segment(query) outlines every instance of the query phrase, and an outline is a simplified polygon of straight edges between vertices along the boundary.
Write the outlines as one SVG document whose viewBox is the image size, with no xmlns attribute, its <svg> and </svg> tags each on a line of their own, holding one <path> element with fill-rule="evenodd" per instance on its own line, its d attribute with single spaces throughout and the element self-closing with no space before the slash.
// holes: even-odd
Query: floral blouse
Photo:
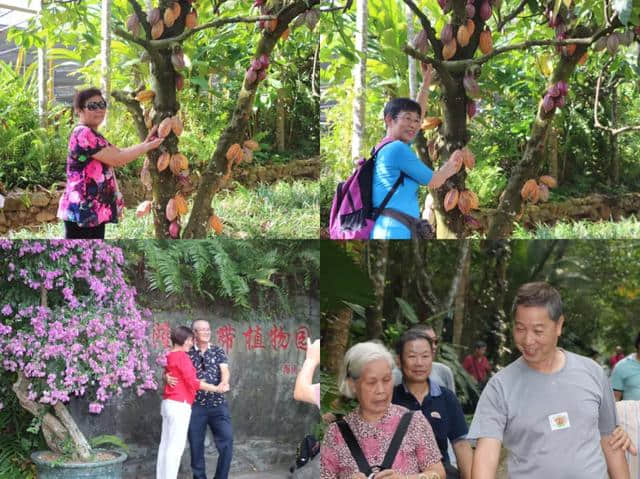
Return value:
<svg viewBox="0 0 640 479">
<path fill-rule="evenodd" d="M 102 163 L 92 157 L 106 146 L 113 146 L 99 133 L 84 125 L 78 125 L 70 135 L 66 170 L 67 174 L 67 181 L 65 190 L 60 199 L 57 216 L 64 221 L 76 222 L 79 227 L 94 227 L 107 222 L 117 223 L 122 211 L 124 204 L 122 195 L 119 191 L 113 168 Z"/>
<path fill-rule="evenodd" d="M 439 462 L 441 457 L 433 432 L 424 415 L 414 413 L 400 448 L 393 463 L 392 468 L 402 474 L 416 474 Z M 381 464 L 388 449 L 392 438 L 402 416 L 409 410 L 403 407 L 391 404 L 387 412 L 381 419 L 374 423 L 369 423 L 362 419 L 358 409 L 345 416 L 344 420 L 349 424 L 368 462 L 372 466 Z M 321 479 L 350 479 L 359 470 L 337 425 L 333 423 L 329 428 L 323 440 L 321 451 Z"/>
</svg>

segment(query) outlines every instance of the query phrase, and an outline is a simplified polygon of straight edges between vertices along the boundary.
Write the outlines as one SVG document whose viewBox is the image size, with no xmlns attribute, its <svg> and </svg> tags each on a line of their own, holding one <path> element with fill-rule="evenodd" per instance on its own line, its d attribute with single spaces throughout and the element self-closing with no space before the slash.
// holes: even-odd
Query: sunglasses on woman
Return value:
<svg viewBox="0 0 640 479">
<path fill-rule="evenodd" d="M 106 101 L 102 100 L 103 101 L 95 102 L 91 102 L 86 104 L 86 109 L 91 110 L 89 111 L 101 110 L 105 110 L 107 106 L 107 105 Z"/>
</svg>

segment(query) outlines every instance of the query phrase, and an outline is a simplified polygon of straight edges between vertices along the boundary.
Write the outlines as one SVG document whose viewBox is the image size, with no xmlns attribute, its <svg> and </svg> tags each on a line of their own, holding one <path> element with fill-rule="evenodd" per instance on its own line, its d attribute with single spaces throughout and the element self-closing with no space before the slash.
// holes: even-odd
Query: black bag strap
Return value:
<svg viewBox="0 0 640 479">
<path fill-rule="evenodd" d="M 374 209 L 372 217 L 374 221 L 378 218 L 394 194 L 400 186 L 404 183 L 404 179 L 407 175 L 403 172 L 401 172 L 398 178 L 386 195 L 379 207 Z M 388 144 L 393 142 L 393 140 L 389 140 L 383 142 L 377 149 L 372 147 L 370 159 L 374 159 L 382 148 Z"/>
<path fill-rule="evenodd" d="M 393 195 L 397 190 L 404 182 L 405 175 L 402 171 L 398 178 L 392 187 L 387 193 L 385 197 L 379 207 L 374 209 L 373 220 L 375 221 L 380 215 L 382 211 L 383 211 Z"/>
<path fill-rule="evenodd" d="M 375 469 L 384 470 L 391 469 L 396 456 L 399 450 L 412 418 L 414 411 L 408 411 L 403 415 L 393 436 L 391 442 L 380 467 Z M 368 477 L 372 472 L 372 467 L 370 466 L 351 429 L 344 419 L 341 419 L 336 422 L 347 445 L 360 471 Z"/>
<path fill-rule="evenodd" d="M 404 414 L 401 419 L 395 432 L 389 447 L 385 455 L 381 468 L 383 470 L 391 469 L 396 456 L 401 445 L 411 420 L 413 415 L 414 411 L 409 411 Z"/>
<path fill-rule="evenodd" d="M 341 419 L 336 422 L 345 441 L 360 471 L 368 477 L 371 473 L 371 467 L 365 457 L 363 452 L 358 443 L 349 425 L 344 419 Z"/>
</svg>

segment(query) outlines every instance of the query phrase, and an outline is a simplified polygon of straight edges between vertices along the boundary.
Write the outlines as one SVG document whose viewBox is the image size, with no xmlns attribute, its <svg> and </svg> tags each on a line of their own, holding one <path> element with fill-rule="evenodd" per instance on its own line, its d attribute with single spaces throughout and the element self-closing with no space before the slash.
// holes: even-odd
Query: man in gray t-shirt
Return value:
<svg viewBox="0 0 640 479">
<path fill-rule="evenodd" d="M 602 369 L 593 360 L 559 349 L 557 343 L 563 327 L 562 303 L 558 292 L 546 283 L 527 283 L 519 289 L 514 302 L 514 342 L 523 355 L 493 377 L 482 392 L 467 438 L 478 440 L 473 462 L 472 479 L 495 479 L 502 443 L 508 451 L 508 471 L 510 479 L 629 479 L 629 474 L 623 450 L 614 450 L 609 443 L 609 438 L 616 426 L 615 406 L 612 389 Z"/>
</svg>

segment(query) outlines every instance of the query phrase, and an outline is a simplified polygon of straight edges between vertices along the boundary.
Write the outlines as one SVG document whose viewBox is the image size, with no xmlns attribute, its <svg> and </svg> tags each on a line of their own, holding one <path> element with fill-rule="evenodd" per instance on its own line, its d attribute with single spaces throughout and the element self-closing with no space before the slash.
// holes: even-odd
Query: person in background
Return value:
<svg viewBox="0 0 640 479">
<path fill-rule="evenodd" d="M 320 409 L 320 383 L 313 383 L 313 376 L 316 369 L 320 362 L 320 340 L 318 339 L 312 343 L 310 338 L 307 338 L 307 343 L 306 358 L 296 378 L 293 396 L 295 400 L 301 401 L 314 404 Z"/>
<path fill-rule="evenodd" d="M 468 355 L 464 358 L 463 365 L 464 369 L 474 378 L 481 387 L 485 384 L 488 379 L 488 375 L 491 370 L 491 366 L 485 355 L 486 354 L 487 346 L 485 342 L 478 340 L 474 345 L 474 353 Z"/>
<path fill-rule="evenodd" d="M 629 355 L 618 362 L 613 370 L 610 378 L 616 400 L 640 400 L 640 334 L 637 335 L 635 343 L 636 352 Z"/>
<path fill-rule="evenodd" d="M 196 371 L 187 353 L 193 345 L 193 331 L 185 326 L 179 326 L 171 331 L 172 350 L 167 356 L 167 363 L 165 372 L 178 379 L 178 383 L 174 386 L 166 384 L 164 389 L 161 413 L 163 418 L 161 440 L 159 447 L 156 470 L 156 479 L 176 479 L 185 445 L 191 414 L 191 408 L 198 390 L 214 392 L 219 391 L 219 386 L 212 385 L 198 379 L 196 375 Z"/>
<path fill-rule="evenodd" d="M 204 447 L 207 425 L 212 430 L 218 457 L 214 479 L 228 479 L 231 464 L 233 448 L 233 432 L 230 414 L 224 393 L 230 391 L 230 375 L 227 357 L 223 349 L 210 343 L 211 335 L 211 327 L 207 320 L 196 320 L 191 324 L 195 340 L 193 347 L 187 352 L 196 370 L 198 378 L 205 380 L 209 383 L 219 386 L 218 390 L 214 392 L 198 391 L 192 409 L 188 433 L 188 437 L 191 453 L 191 466 L 194 479 L 206 479 L 205 447 Z M 165 375 L 165 379 L 170 385 L 176 383 L 176 378 L 171 375 Z"/>
<path fill-rule="evenodd" d="M 611 370 L 613 370 L 618 362 L 623 359 L 624 359 L 625 355 L 623 350 L 621 346 L 616 346 L 615 350 L 615 354 L 611 356 L 610 361 L 610 366 Z"/>
<path fill-rule="evenodd" d="M 432 427 L 440 451 L 447 479 L 471 479 L 472 451 L 470 443 L 465 439 L 468 429 L 460 403 L 453 392 L 432 379 L 431 372 L 434 349 L 430 340 L 426 333 L 411 328 L 401 336 L 396 344 L 396 351 L 402 369 L 403 381 L 394 388 L 392 402 L 412 410 L 420 410 Z M 448 441 L 452 442 L 458 468 L 451 464 L 448 451 Z"/>
<path fill-rule="evenodd" d="M 449 389 L 455 394 L 456 391 L 454 377 L 453 373 L 450 367 L 443 363 L 434 360 L 432 363 L 432 371 L 429 379 L 436 380 L 441 385 Z M 433 348 L 433 358 L 436 359 L 438 350 L 439 339 L 435 331 L 431 325 L 425 324 L 421 324 L 410 328 L 414 330 L 424 332 L 430 340 Z"/>
</svg>

